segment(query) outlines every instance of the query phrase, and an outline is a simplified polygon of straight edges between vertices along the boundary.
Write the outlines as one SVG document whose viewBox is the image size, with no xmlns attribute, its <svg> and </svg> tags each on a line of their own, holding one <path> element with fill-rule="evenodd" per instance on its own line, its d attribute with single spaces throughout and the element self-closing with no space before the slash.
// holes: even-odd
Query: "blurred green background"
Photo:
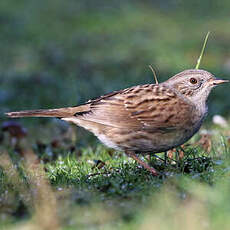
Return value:
<svg viewBox="0 0 230 230">
<path fill-rule="evenodd" d="M 139 84 L 154 83 L 153 75 L 148 66 L 150 64 L 155 68 L 160 83 L 181 71 L 195 67 L 206 33 L 211 33 L 200 68 L 207 70 L 221 78 L 230 79 L 230 0 L 220 0 L 187 1 L 179 0 L 73 0 L 0 0 L 0 125 L 7 120 L 3 112 L 18 110 L 30 109 L 64 107 L 81 104 L 93 97 L 116 90 Z M 209 115 L 205 125 L 207 136 L 205 145 L 212 148 L 212 154 L 193 145 L 187 151 L 193 158 L 185 158 L 180 171 L 171 172 L 172 164 L 165 168 L 167 178 L 154 178 L 121 153 L 114 152 L 94 143 L 96 139 L 89 133 L 66 125 L 55 119 L 21 119 L 17 122 L 22 128 L 27 127 L 29 135 L 19 144 L 32 144 L 33 148 L 46 172 L 45 176 L 52 183 L 52 189 L 47 188 L 47 184 L 36 176 L 36 166 L 30 174 L 25 166 L 26 154 L 14 147 L 9 135 L 0 133 L 0 223 L 0 229 L 7 229 L 8 225 L 16 229 L 38 229 L 46 225 L 47 219 L 50 215 L 50 227 L 42 229 L 55 229 L 52 221 L 59 218 L 62 225 L 67 229 L 168 229 L 224 229 L 228 230 L 230 225 L 230 215 L 229 180 L 230 172 L 229 125 L 219 130 L 210 122 L 213 114 L 220 114 L 230 121 L 229 92 L 230 84 L 218 87 L 211 93 L 209 103 Z M 34 205 L 42 203 L 40 209 L 33 211 L 27 203 L 27 199 L 34 199 Z M 7 167 L 7 161 L 3 157 L 9 153 L 13 163 Z M 26 225 L 30 220 L 35 221 L 36 228 Z M 101 169 L 96 165 L 99 161 L 106 163 Z M 191 166 L 191 170 L 186 173 L 183 168 Z M 16 177 L 13 172 L 17 170 L 20 176 Z M 51 196 L 58 204 L 52 204 Z M 49 196 L 51 189 L 55 194 Z M 35 162 L 28 162 L 30 167 Z M 212 147 L 210 138 L 214 139 Z M 22 189 L 24 182 L 26 189 Z"/>
<path fill-rule="evenodd" d="M 76 105 L 104 93 L 138 84 L 150 83 L 154 82 L 152 74 L 148 67 L 149 63 L 156 69 L 159 80 L 163 81 L 178 72 L 195 67 L 196 61 L 199 55 L 204 37 L 208 30 L 212 32 L 200 68 L 205 69 L 220 77 L 229 79 L 230 67 L 230 20 L 229 16 L 230 2 L 226 0 L 219 1 L 209 0 L 197 1 L 167 0 L 163 1 L 159 0 L 102 0 L 98 1 L 86 0 L 39 0 L 0 0 L 0 113 L 21 109 L 48 108 Z M 230 97 L 227 85 L 216 88 L 210 98 L 210 114 L 230 115 L 229 105 Z M 32 123 L 50 122 L 36 119 Z M 25 121 L 30 123 L 31 119 Z"/>
</svg>

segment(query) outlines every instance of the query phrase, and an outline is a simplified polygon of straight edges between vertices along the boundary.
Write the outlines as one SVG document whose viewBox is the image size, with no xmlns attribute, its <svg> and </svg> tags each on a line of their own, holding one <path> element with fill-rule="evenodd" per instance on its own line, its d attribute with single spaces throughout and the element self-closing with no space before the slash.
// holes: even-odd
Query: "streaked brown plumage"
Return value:
<svg viewBox="0 0 230 230">
<path fill-rule="evenodd" d="M 79 126 L 81 126 L 95 134 L 103 143 L 110 147 L 124 151 L 136 160 L 155 175 L 157 174 L 156 170 L 150 167 L 138 158 L 135 154 L 154 153 L 166 151 L 182 144 L 185 142 L 198 131 L 207 112 L 206 100 L 211 90 L 215 85 L 227 82 L 227 80 L 221 80 L 217 79 L 209 72 L 202 70 L 185 70 L 162 83 L 155 85 L 156 84 L 141 85 L 110 93 L 93 100 L 88 101 L 86 104 L 75 107 L 62 108 L 58 109 L 24 111 L 7 113 L 8 116 L 13 118 L 18 117 L 58 117 L 66 121 L 72 122 Z"/>
</svg>

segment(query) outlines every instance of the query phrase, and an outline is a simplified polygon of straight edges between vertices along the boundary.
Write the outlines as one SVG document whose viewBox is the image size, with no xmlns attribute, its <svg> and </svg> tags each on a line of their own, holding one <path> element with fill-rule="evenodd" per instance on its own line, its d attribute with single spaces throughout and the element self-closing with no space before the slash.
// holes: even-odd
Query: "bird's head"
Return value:
<svg viewBox="0 0 230 230">
<path fill-rule="evenodd" d="M 216 78 L 214 75 L 207 71 L 198 69 L 189 69 L 191 70 L 186 70 L 177 74 L 166 81 L 165 83 L 169 86 L 173 88 L 185 97 L 195 103 L 205 103 L 210 92 L 212 88 L 220 84 L 226 83 L 230 81 L 228 80 L 224 80 Z"/>
</svg>

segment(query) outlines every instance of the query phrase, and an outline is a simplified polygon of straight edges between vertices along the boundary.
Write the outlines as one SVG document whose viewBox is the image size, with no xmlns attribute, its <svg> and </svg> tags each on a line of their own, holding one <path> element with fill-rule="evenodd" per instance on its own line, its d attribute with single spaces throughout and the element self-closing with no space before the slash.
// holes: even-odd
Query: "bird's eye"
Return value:
<svg viewBox="0 0 230 230">
<path fill-rule="evenodd" d="M 196 84 L 197 83 L 197 79 L 195 78 L 190 78 L 190 83 L 192 84 Z"/>
</svg>

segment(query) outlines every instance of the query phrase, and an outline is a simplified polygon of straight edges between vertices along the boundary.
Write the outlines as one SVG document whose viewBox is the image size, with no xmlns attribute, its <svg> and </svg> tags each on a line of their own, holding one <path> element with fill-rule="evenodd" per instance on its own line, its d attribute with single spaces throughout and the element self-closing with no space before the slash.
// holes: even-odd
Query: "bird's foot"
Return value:
<svg viewBox="0 0 230 230">
<path fill-rule="evenodd" d="M 157 176 L 159 175 L 159 171 L 158 173 L 157 170 L 152 167 L 151 167 L 145 162 L 140 159 L 136 154 L 132 152 L 126 151 L 125 153 L 130 157 L 134 159 L 136 161 L 141 165 L 152 174 L 152 175 Z"/>
</svg>

